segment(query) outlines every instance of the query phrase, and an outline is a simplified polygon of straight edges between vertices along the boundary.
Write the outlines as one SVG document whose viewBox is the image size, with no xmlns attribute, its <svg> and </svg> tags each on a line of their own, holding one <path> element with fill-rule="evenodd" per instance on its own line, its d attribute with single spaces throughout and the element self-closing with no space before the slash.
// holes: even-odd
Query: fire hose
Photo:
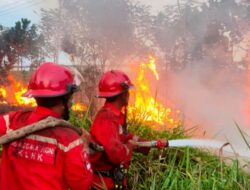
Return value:
<svg viewBox="0 0 250 190">
<path fill-rule="evenodd" d="M 89 134 L 86 130 L 82 129 L 72 126 L 69 122 L 62 119 L 58 119 L 53 117 L 48 117 L 35 123 L 33 123 L 18 129 L 9 131 L 4 135 L 0 137 L 0 145 L 2 145 L 13 141 L 27 136 L 35 132 L 43 130 L 49 128 L 57 127 L 57 126 L 70 128 L 75 131 L 80 135 L 90 136 L 89 135 Z M 152 147 L 150 148 L 157 147 L 157 145 L 158 141 L 153 140 L 155 141 L 147 141 L 139 142 L 135 141 L 132 143 L 138 147 Z M 90 140 L 89 145 L 89 149 L 90 153 L 100 152 L 104 151 L 104 148 L 96 143 Z M 166 148 L 168 145 L 168 143 L 166 143 Z"/>
<path fill-rule="evenodd" d="M 137 141 L 132 143 L 138 147 L 140 147 L 144 148 L 142 147 L 153 148 L 159 148 L 157 147 L 165 148 L 169 146 L 168 143 L 167 139 L 165 143 L 161 143 L 161 141 L 153 140 L 151 141 Z"/>
<path fill-rule="evenodd" d="M 82 135 L 83 131 L 86 135 L 87 134 L 89 133 L 83 129 L 82 130 L 79 128 L 73 126 L 68 122 L 62 119 L 58 119 L 53 117 L 48 117 L 44 119 L 15 130 L 10 130 L 4 135 L 0 137 L 0 145 L 2 145 L 16 140 L 27 136 L 35 132 L 43 130 L 49 128 L 57 127 L 57 126 L 70 128 L 75 131 L 80 135 Z M 93 142 L 89 142 L 89 146 L 90 152 L 98 152 L 103 151 L 103 147 Z"/>
</svg>

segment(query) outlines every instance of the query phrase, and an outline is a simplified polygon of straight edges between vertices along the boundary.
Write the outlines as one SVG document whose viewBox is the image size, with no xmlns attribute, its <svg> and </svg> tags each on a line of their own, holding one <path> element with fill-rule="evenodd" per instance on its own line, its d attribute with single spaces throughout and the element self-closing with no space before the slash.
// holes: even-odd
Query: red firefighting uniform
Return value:
<svg viewBox="0 0 250 190">
<path fill-rule="evenodd" d="M 0 189 L 3 190 L 68 190 L 69 188 L 72 190 L 89 190 L 93 177 L 91 166 L 88 160 L 88 155 L 83 149 L 83 143 L 79 135 L 72 129 L 64 127 L 53 127 L 32 134 L 22 139 L 17 140 L 4 145 L 2 155 Z M 0 117 L 0 135 L 8 134 L 8 131 L 17 129 L 45 118 L 51 116 L 58 118 L 60 117 L 53 111 L 43 107 L 37 107 L 34 111 L 22 112 L 24 111 L 13 112 Z"/>
<path fill-rule="evenodd" d="M 100 177 L 99 172 L 111 171 L 115 168 L 122 164 L 127 169 L 129 165 L 132 157 L 132 146 L 127 141 L 136 137 L 130 133 L 126 136 L 123 131 L 122 126 L 124 122 L 124 114 L 117 108 L 111 103 L 105 103 L 105 104 L 98 113 L 90 129 L 90 133 L 93 141 L 103 146 L 105 150 L 105 152 L 90 155 L 90 161 L 92 165 L 94 173 L 93 187 L 96 189 L 110 189 L 114 188 L 114 181 L 112 178 L 105 176 Z M 147 147 L 139 151 L 146 154 L 149 150 Z M 126 187 L 126 178 L 123 183 Z"/>
</svg>

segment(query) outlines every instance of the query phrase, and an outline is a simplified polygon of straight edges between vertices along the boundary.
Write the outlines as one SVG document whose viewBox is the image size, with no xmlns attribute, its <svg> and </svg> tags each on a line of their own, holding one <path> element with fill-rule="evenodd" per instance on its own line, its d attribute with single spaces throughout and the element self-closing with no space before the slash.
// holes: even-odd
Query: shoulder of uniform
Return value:
<svg viewBox="0 0 250 190">
<path fill-rule="evenodd" d="M 97 120 L 98 118 L 103 119 L 115 118 L 116 116 L 113 112 L 108 109 L 102 108 L 98 113 L 96 116 Z"/>
<path fill-rule="evenodd" d="M 59 142 L 66 146 L 76 140 L 80 138 L 80 134 L 75 130 L 69 127 L 62 126 L 58 126 L 53 129 L 54 131 L 54 133 L 58 139 Z"/>
<path fill-rule="evenodd" d="M 23 124 L 27 121 L 27 119 L 31 112 L 29 111 L 16 111 L 14 112 L 9 112 L 5 114 L 1 115 L 0 116 L 0 127 L 1 125 L 0 131 L 1 135 L 2 135 L 11 130 L 16 129 L 23 126 L 20 125 Z M 13 120 L 18 121 L 20 122 L 14 122 L 13 124 Z"/>
<path fill-rule="evenodd" d="M 9 118 L 11 124 L 13 120 L 17 121 L 12 125 L 11 126 L 12 129 L 16 129 L 23 126 L 21 125 L 25 125 L 27 122 L 30 115 L 32 111 L 26 111 L 18 110 L 20 111 L 10 112 L 7 114 Z"/>
</svg>

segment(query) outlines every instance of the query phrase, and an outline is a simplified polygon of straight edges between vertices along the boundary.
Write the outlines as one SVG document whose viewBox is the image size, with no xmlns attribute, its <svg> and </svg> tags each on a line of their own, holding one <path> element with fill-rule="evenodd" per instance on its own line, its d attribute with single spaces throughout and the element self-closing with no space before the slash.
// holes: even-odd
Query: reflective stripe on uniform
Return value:
<svg viewBox="0 0 250 190">
<path fill-rule="evenodd" d="M 29 139 L 31 139 L 37 141 L 48 143 L 57 145 L 58 144 L 56 139 L 48 137 L 46 137 L 38 135 L 30 135 L 26 138 Z"/>
<path fill-rule="evenodd" d="M 59 143 L 58 144 L 59 149 L 64 150 L 62 151 L 67 152 L 76 147 L 82 144 L 83 144 L 83 142 L 81 138 L 77 139 L 69 144 L 68 146 L 65 146 Z"/>
<path fill-rule="evenodd" d="M 4 115 L 3 118 L 5 122 L 6 126 L 6 133 L 8 133 L 13 130 L 9 128 L 10 126 L 10 124 L 9 115 Z"/>
<path fill-rule="evenodd" d="M 57 145 L 57 147 L 61 150 L 65 152 L 67 152 L 76 147 L 82 144 L 83 144 L 83 142 L 81 138 L 79 138 L 72 142 L 67 146 L 64 146 L 63 144 L 56 142 L 58 141 L 54 138 L 46 137 L 38 135 L 30 135 L 26 138 L 29 139 L 31 139 L 37 141 L 44 142 L 52 144 Z"/>
</svg>

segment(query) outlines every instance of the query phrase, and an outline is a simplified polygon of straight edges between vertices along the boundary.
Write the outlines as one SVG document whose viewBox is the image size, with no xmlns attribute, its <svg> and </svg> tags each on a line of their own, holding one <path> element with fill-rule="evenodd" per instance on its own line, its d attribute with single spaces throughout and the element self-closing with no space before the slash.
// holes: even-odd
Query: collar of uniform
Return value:
<svg viewBox="0 0 250 190">
<path fill-rule="evenodd" d="M 107 102 L 106 102 L 104 106 L 104 108 L 107 108 L 111 110 L 114 114 L 118 116 L 122 116 L 123 114 L 114 104 Z"/>
<path fill-rule="evenodd" d="M 60 118 L 60 115 L 52 110 L 48 108 L 39 106 L 32 112 L 34 113 L 39 117 L 43 118 L 47 116 L 51 116 L 56 118 Z"/>
</svg>

